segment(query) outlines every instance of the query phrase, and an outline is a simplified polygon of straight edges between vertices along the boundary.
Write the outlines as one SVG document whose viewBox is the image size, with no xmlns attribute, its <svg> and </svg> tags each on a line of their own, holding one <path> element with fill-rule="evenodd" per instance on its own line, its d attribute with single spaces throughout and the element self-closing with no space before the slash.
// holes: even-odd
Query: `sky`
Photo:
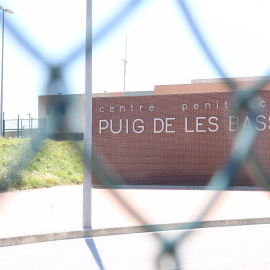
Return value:
<svg viewBox="0 0 270 270">
<path fill-rule="evenodd" d="M 93 57 L 92 72 L 93 76 L 92 91 L 96 93 L 124 91 L 124 61 L 126 51 L 128 63 L 126 67 L 125 91 L 143 91 L 154 90 L 155 85 L 188 84 L 193 79 L 217 78 L 221 76 L 211 65 L 201 49 L 175 0 L 146 0 L 115 27 L 109 31 L 100 39 L 95 39 L 105 24 L 112 25 L 111 20 L 115 15 L 129 0 L 92 0 L 93 12 Z M 79 48 L 83 48 L 85 40 L 86 18 L 86 0 L 49 0 L 45 1 L 23 0 L 0 1 L 1 6 L 12 10 L 14 14 L 5 13 L 5 25 L 3 82 L 5 119 L 17 118 L 18 113 L 23 118 L 28 118 L 28 112 L 37 119 L 38 115 L 38 96 L 46 94 L 75 94 L 84 93 L 85 83 L 85 73 L 84 50 L 68 61 L 70 55 Z M 224 1 L 208 0 L 187 0 L 201 32 L 209 44 L 211 52 L 226 71 L 227 76 L 234 77 L 259 76 L 264 75 L 269 71 L 270 63 L 269 59 L 270 37 L 268 33 L 270 26 L 270 0 L 228 0 Z M 50 67 L 63 63 L 63 81 L 58 83 L 52 88 L 48 87 Z M 8 24 L 12 26 L 32 47 L 42 57 L 36 57 L 32 50 L 26 49 L 18 38 L 11 33 Z M 2 15 L 0 21 L 2 26 Z"/>
</svg>

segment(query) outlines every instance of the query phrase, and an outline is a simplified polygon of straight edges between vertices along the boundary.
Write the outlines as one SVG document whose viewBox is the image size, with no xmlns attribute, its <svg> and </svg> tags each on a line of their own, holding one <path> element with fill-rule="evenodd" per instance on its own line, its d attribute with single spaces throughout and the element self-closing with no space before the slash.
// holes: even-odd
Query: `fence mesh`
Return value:
<svg viewBox="0 0 270 270">
<path fill-rule="evenodd" d="M 184 229 L 186 230 L 179 231 L 179 235 L 173 238 L 167 239 L 160 234 L 155 234 L 159 241 L 162 248 L 157 260 L 157 268 L 162 268 L 162 260 L 168 256 L 172 259 L 175 268 L 181 268 L 181 256 L 176 250 L 193 231 L 192 229 L 198 228 L 203 218 L 213 206 L 223 191 L 229 189 L 234 183 L 235 177 L 241 166 L 245 163 L 252 167 L 253 175 L 253 180 L 256 185 L 260 185 L 269 191 L 270 185 L 267 174 L 263 171 L 262 166 L 252 148 L 258 132 L 254 129 L 241 129 L 236 133 L 231 150 L 230 157 L 221 169 L 215 172 L 205 189 L 209 189 L 213 186 L 218 187 L 198 215 L 194 222 L 190 222 L 188 227 L 183 228 L 179 227 L 179 230 Z M 85 50 L 85 44 L 82 44 L 69 55 L 67 55 L 65 60 L 53 66 L 30 41 L 25 39 L 21 33 L 19 33 L 13 25 L 7 23 L 7 28 L 20 45 L 45 66 L 50 75 L 47 82 L 48 88 L 60 83 L 65 84 L 62 74 L 65 67 L 77 59 Z M 234 93 L 235 101 L 241 105 L 237 108 L 234 108 L 234 114 L 239 115 L 244 111 L 250 115 L 251 123 L 252 127 L 256 125 L 256 117 L 259 112 L 258 108 L 254 106 L 250 107 L 250 101 L 254 102 L 256 93 L 269 80 L 268 73 L 262 79 L 244 89 L 240 89 L 233 80 L 226 79 L 226 83 Z M 219 76 L 223 78 L 229 78 L 228 74 L 211 50 L 208 42 L 203 35 L 201 30 L 194 19 L 192 12 L 185 1 L 181 0 L 174 0 L 181 14 L 184 16 L 198 44 L 210 63 L 216 71 Z M 92 44 L 98 45 L 98 43 L 128 19 L 133 13 L 145 1 L 141 0 L 132 0 L 125 3 L 105 26 L 89 40 L 86 41 L 86 50 L 92 50 Z M 108 161 L 103 160 L 103 158 L 100 153 L 94 153 L 88 152 L 82 153 L 81 149 L 77 149 L 85 159 L 85 163 L 92 171 L 95 176 L 105 187 L 122 183 L 123 179 L 113 172 L 115 168 L 110 168 L 109 172 L 101 165 Z M 109 190 L 121 204 L 125 208 L 141 223 L 147 225 L 147 223 L 144 219 L 136 210 L 136 206 L 131 204 L 116 191 L 118 190 Z M 36 136 L 32 141 L 33 149 L 37 151 L 43 143 L 42 136 L 38 140 Z M 15 171 L 22 170 L 27 161 L 25 156 L 22 161 L 15 164 L 11 164 Z M 15 121 L 6 122 L 6 129 L 10 129 L 17 130 L 18 123 Z M 152 226 L 154 232 L 159 230 L 158 226 Z M 30 155 L 26 158 L 29 160 L 34 156 Z M 26 129 L 29 124 L 26 119 L 26 125 Z M 92 24 L 89 20 L 87 23 Z"/>
</svg>

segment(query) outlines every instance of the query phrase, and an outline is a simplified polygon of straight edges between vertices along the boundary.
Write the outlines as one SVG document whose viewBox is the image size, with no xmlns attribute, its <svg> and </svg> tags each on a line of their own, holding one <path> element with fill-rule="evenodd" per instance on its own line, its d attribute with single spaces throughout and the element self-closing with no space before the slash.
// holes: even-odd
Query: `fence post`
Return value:
<svg viewBox="0 0 270 270">
<path fill-rule="evenodd" d="M 17 127 L 17 138 L 19 138 L 19 114 L 18 114 Z"/>
<path fill-rule="evenodd" d="M 21 133 L 21 138 L 23 138 L 23 119 L 21 119 L 21 129 L 20 127 Z"/>
</svg>

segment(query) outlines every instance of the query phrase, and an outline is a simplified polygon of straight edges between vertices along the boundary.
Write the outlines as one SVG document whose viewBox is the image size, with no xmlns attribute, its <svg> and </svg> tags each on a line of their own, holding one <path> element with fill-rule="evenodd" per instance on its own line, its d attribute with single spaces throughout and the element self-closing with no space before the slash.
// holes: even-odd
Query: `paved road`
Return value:
<svg viewBox="0 0 270 270">
<path fill-rule="evenodd" d="M 53 270 L 78 270 L 76 269 L 85 270 L 104 270 L 148 270 L 157 269 L 156 264 L 156 258 L 160 251 L 161 247 L 156 234 L 146 233 L 142 234 L 135 234 L 60 241 L 6 247 L 0 248 L 0 269 L 7 270 L 22 270 L 26 269 Z M 201 269 L 205 269 L 209 270 L 214 269 L 243 269 L 247 270 L 256 269 L 269 269 L 270 265 L 270 225 L 250 225 L 248 226 L 241 226 L 200 229 L 194 230 L 183 244 L 178 247 L 177 253 L 181 261 L 181 268 L 174 268 L 169 259 L 164 260 L 162 269 L 182 269 L 186 270 Z M 167 232 L 162 234 L 168 239 L 174 239 L 180 232 Z"/>
<path fill-rule="evenodd" d="M 44 189 L 31 190 L 0 193 L 0 237 L 18 236 L 48 232 L 70 231 L 82 229 L 82 207 L 83 197 L 82 186 L 63 186 Z M 127 189 L 113 190 L 134 208 L 145 220 L 148 224 L 161 224 L 176 223 L 192 221 L 202 209 L 214 191 L 208 191 L 197 189 L 173 189 L 169 190 L 155 189 L 136 189 Z M 270 218 L 270 200 L 269 193 L 264 191 L 248 191 L 234 190 L 223 192 L 216 204 L 213 206 L 204 220 L 222 220 Z M 109 190 L 93 188 L 92 191 L 92 228 L 97 229 L 123 227 L 139 225 L 141 224 L 113 197 Z"/>
</svg>

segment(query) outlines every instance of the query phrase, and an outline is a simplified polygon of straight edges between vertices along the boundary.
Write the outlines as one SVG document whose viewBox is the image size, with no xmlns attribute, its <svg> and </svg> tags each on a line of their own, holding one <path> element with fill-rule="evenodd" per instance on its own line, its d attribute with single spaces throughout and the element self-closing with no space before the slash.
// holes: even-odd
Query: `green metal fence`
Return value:
<svg viewBox="0 0 270 270">
<path fill-rule="evenodd" d="M 45 118 L 41 119 L 32 119 L 34 118 L 26 119 L 20 119 L 18 116 L 18 119 L 11 119 L 3 120 L 3 137 L 12 138 L 16 137 L 19 138 L 24 138 L 31 137 L 35 135 L 42 136 L 40 137 L 45 137 L 46 135 L 46 120 Z"/>
</svg>

